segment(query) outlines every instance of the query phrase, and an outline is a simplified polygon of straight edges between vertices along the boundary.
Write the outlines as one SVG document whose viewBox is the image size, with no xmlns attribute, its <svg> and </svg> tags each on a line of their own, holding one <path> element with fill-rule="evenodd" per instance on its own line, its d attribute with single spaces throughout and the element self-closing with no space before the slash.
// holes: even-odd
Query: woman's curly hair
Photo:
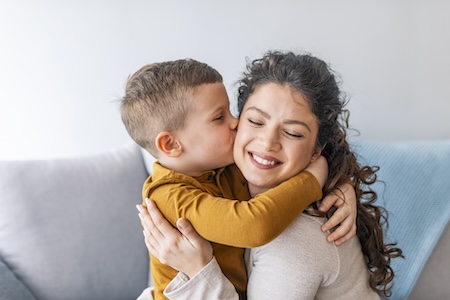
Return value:
<svg viewBox="0 0 450 300">
<path fill-rule="evenodd" d="M 317 146 L 323 148 L 322 153 L 327 159 L 329 166 L 329 175 L 323 189 L 324 195 L 335 191 L 338 186 L 345 183 L 351 182 L 355 189 L 357 201 L 357 235 L 360 241 L 370 273 L 370 287 L 380 295 L 386 297 L 390 297 L 394 272 L 390 266 L 391 259 L 402 256 L 402 251 L 393 244 L 384 244 L 383 225 L 387 226 L 387 212 L 381 207 L 374 204 L 377 198 L 377 193 L 369 187 L 376 182 L 378 167 L 362 166 L 358 163 L 356 155 L 351 150 L 346 138 L 348 126 L 349 112 L 345 107 L 347 103 L 345 97 L 341 92 L 333 72 L 325 62 L 309 54 L 298 55 L 291 52 L 286 52 L 269 51 L 260 59 L 255 60 L 247 65 L 247 70 L 239 81 L 238 98 L 238 111 L 241 112 L 249 96 L 260 86 L 267 83 L 272 83 L 289 86 L 300 93 L 305 98 L 317 120 L 319 129 L 317 140 Z M 318 214 L 317 202 L 313 206 L 314 213 Z"/>
</svg>

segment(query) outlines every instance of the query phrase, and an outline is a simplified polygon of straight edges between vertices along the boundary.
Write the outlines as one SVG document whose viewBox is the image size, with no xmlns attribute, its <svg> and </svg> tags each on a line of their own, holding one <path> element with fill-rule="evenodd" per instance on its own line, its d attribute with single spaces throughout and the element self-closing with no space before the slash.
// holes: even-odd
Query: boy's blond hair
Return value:
<svg viewBox="0 0 450 300">
<path fill-rule="evenodd" d="M 120 108 L 122 120 L 129 134 L 134 141 L 157 158 L 157 150 L 155 144 L 156 136 L 163 131 L 174 131 L 183 128 L 186 124 L 186 120 L 192 106 L 196 87 L 209 83 L 222 83 L 223 79 L 218 71 L 206 64 L 192 59 L 179 60 L 155 63 L 144 66 L 131 76 L 126 83 L 125 95 L 122 99 Z"/>
</svg>

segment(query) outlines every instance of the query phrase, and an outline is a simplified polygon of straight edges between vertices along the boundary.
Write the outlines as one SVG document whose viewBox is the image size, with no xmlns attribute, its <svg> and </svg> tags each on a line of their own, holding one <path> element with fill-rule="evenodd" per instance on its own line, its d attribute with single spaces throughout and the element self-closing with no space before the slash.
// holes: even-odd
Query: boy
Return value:
<svg viewBox="0 0 450 300">
<path fill-rule="evenodd" d="M 157 159 L 152 174 L 143 185 L 143 198 L 153 199 L 165 217 L 174 225 L 179 218 L 187 217 L 201 236 L 212 242 L 214 255 L 223 271 L 241 295 L 245 295 L 247 279 L 243 254 L 243 248 L 256 247 L 267 243 L 278 235 L 311 203 L 322 197 L 321 187 L 326 179 L 327 164 L 324 158 L 309 166 L 307 172 L 302 172 L 277 187 L 246 201 L 250 198 L 245 180 L 233 163 L 232 150 L 238 121 L 230 114 L 228 97 L 220 74 L 208 65 L 188 59 L 151 64 L 143 67 L 129 78 L 121 107 L 122 119 L 131 137 Z M 168 283 L 175 277 L 177 271 L 164 265 L 155 258 L 151 256 L 151 271 L 155 286 L 153 299 L 165 299 L 163 292 Z M 321 183 L 310 172 L 316 173 Z"/>
</svg>

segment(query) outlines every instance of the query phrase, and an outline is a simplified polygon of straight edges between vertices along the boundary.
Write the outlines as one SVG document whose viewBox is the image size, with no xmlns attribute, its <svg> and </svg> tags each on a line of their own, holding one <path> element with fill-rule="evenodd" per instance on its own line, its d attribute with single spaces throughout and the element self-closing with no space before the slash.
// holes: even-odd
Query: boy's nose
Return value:
<svg viewBox="0 0 450 300">
<path fill-rule="evenodd" d="M 237 129 L 237 127 L 239 120 L 236 118 L 232 116 L 231 118 L 230 125 L 231 130 L 233 130 Z"/>
</svg>

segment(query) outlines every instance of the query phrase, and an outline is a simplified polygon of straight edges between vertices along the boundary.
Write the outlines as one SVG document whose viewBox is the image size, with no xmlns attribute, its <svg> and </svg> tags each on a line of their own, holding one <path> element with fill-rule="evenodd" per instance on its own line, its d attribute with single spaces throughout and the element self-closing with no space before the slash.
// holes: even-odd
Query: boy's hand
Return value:
<svg viewBox="0 0 450 300">
<path fill-rule="evenodd" d="M 328 165 L 327 161 L 325 157 L 321 155 L 315 161 L 310 163 L 305 169 L 306 170 L 310 172 L 318 181 L 322 188 L 323 188 L 328 176 Z"/>
<path fill-rule="evenodd" d="M 187 219 L 178 219 L 177 224 L 178 230 L 171 225 L 164 217 L 156 206 L 155 202 L 151 200 L 147 200 L 147 210 L 141 205 L 136 206 L 144 228 L 145 243 L 150 253 L 163 263 L 187 275 L 191 278 L 210 262 L 213 256 L 212 248 L 209 242 L 201 237 L 195 230 Z"/>
<path fill-rule="evenodd" d="M 324 232 L 338 226 L 335 231 L 328 236 L 327 239 L 330 243 L 334 241 L 337 246 L 349 240 L 356 235 L 356 218 L 357 214 L 356 201 L 356 194 L 353 186 L 347 183 L 341 185 L 324 198 L 319 208 L 320 212 L 327 212 L 334 205 L 337 209 L 326 223 L 323 224 L 322 229 Z"/>
</svg>

